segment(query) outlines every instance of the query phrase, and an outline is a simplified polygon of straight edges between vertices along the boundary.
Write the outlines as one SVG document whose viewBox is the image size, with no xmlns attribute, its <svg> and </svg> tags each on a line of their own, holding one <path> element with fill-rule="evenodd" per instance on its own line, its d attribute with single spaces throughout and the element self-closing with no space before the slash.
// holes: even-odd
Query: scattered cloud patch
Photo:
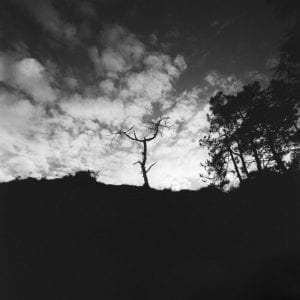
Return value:
<svg viewBox="0 0 300 300">
<path fill-rule="evenodd" d="M 236 75 L 225 75 L 221 74 L 216 71 L 210 71 L 204 78 L 205 81 L 212 87 L 223 91 L 224 93 L 231 94 L 237 93 L 238 91 L 242 89 L 243 83 Z"/>
<path fill-rule="evenodd" d="M 43 177 L 52 178 L 88 169 L 98 172 L 100 181 L 115 184 L 143 184 L 137 165 L 133 165 L 139 158 L 141 149 L 135 144 L 125 140 L 112 147 L 113 131 L 119 128 L 135 125 L 139 134 L 143 133 L 144 120 L 153 118 L 159 114 L 169 114 L 174 129 L 166 132 L 149 146 L 150 158 L 158 161 L 159 165 L 151 177 L 151 183 L 154 187 L 179 189 L 184 188 L 199 188 L 195 184 L 200 160 L 197 134 L 206 127 L 205 110 L 205 98 L 201 89 L 193 89 L 175 97 L 173 84 L 187 67 L 183 56 L 172 57 L 160 52 L 153 52 L 131 32 L 119 26 L 112 26 L 101 32 L 98 44 L 88 50 L 98 76 L 98 81 L 93 88 L 87 87 L 78 92 L 78 79 L 70 74 L 62 78 L 63 85 L 57 85 L 57 76 L 61 74 L 57 66 L 49 62 L 43 64 L 26 53 L 0 53 L 0 77 L 2 84 L 0 90 L 0 163 L 4 166 L 1 170 L 1 180 L 10 180 L 14 178 L 31 176 L 39 178 Z M 171 168 L 173 161 L 177 160 L 177 165 Z M 60 88 L 68 88 L 68 93 Z M 187 156 L 192 161 L 187 163 Z"/>
<path fill-rule="evenodd" d="M 51 85 L 52 78 L 46 71 L 44 67 L 36 59 L 27 57 L 23 58 L 18 58 L 16 55 L 4 53 L 0 53 L 0 80 L 5 83 L 12 87 L 20 90 L 29 95 L 36 102 L 52 102 L 56 100 L 57 94 L 55 90 Z"/>
<path fill-rule="evenodd" d="M 99 45 L 92 46 L 89 50 L 89 54 L 96 70 L 99 75 L 117 78 L 120 73 L 124 73 L 134 67 L 138 67 L 145 52 L 145 46 L 142 42 L 138 40 L 136 36 L 121 26 L 116 25 L 114 26 L 108 26 L 101 32 L 99 40 Z"/>
<path fill-rule="evenodd" d="M 254 71 L 249 71 L 244 74 L 245 78 L 246 79 L 251 82 L 255 81 L 259 81 L 262 85 L 267 85 L 270 81 L 271 80 L 270 76 L 266 74 L 256 70 L 252 70 Z"/>
<path fill-rule="evenodd" d="M 266 62 L 266 65 L 267 69 L 274 70 L 277 66 L 278 68 L 278 66 L 280 62 L 280 60 L 278 56 L 272 56 L 268 58 Z"/>
</svg>

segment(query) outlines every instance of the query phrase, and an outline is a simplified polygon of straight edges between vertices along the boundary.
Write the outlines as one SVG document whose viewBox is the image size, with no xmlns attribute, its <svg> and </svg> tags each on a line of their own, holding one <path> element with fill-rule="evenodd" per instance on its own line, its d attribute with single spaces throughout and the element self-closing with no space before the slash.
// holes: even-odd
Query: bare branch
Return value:
<svg viewBox="0 0 300 300">
<path fill-rule="evenodd" d="M 152 164 L 147 168 L 146 173 L 148 173 L 151 169 L 153 166 L 157 164 L 157 162 L 156 162 Z"/>
<path fill-rule="evenodd" d="M 143 140 L 138 139 L 135 133 L 135 130 L 132 137 L 129 133 L 132 130 L 133 126 L 132 128 L 126 131 L 120 130 L 116 132 L 118 133 L 115 133 L 116 135 L 125 136 L 131 140 L 134 141 L 140 142 Z"/>
<path fill-rule="evenodd" d="M 123 131 L 127 133 L 128 133 L 134 129 L 134 126 L 133 126 L 128 129 L 129 130 Z"/>
<path fill-rule="evenodd" d="M 157 120 L 159 121 L 153 122 L 154 121 L 149 122 L 150 126 L 149 125 L 149 130 L 153 132 L 153 134 L 151 137 L 145 138 L 147 137 L 143 138 L 148 142 L 151 141 L 157 137 L 158 133 L 160 133 L 161 132 L 161 128 L 169 128 L 171 127 L 167 125 L 167 119 L 168 121 L 169 117 L 161 117 Z M 164 124 L 161 123 L 164 122 Z"/>
<path fill-rule="evenodd" d="M 135 130 L 133 131 L 134 135 L 136 141 L 141 141 L 141 139 L 138 139 L 136 134 Z"/>
</svg>

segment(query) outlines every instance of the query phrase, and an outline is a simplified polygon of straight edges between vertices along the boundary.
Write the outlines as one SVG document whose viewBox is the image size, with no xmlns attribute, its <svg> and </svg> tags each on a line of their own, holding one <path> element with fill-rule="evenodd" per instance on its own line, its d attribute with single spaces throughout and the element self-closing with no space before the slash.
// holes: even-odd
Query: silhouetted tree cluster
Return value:
<svg viewBox="0 0 300 300">
<path fill-rule="evenodd" d="M 233 172 L 241 183 L 244 178 L 250 178 L 250 172 L 255 170 L 260 173 L 266 168 L 276 170 L 284 174 L 288 169 L 288 165 L 284 158 L 291 150 L 291 141 L 297 130 L 297 107 L 298 99 L 291 91 L 290 86 L 281 80 L 272 80 L 270 84 L 267 88 L 263 89 L 257 81 L 243 87 L 243 89 L 235 95 L 229 95 L 219 92 L 210 99 L 210 114 L 207 116 L 210 124 L 209 134 L 199 140 L 200 146 L 208 147 L 210 159 L 204 164 L 208 174 L 207 178 L 221 186 L 225 185 L 228 181 L 228 174 Z"/>
</svg>

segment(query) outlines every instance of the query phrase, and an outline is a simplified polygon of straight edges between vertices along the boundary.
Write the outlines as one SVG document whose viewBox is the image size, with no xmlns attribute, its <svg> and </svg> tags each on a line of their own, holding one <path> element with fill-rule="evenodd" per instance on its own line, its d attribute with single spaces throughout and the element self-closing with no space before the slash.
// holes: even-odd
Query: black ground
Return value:
<svg viewBox="0 0 300 300">
<path fill-rule="evenodd" d="M 61 299 L 139 299 L 164 299 L 300 299 L 300 212 L 299 177 L 295 174 L 284 176 L 269 174 L 245 183 L 238 189 L 226 194 L 214 188 L 208 188 L 195 192 L 146 191 L 141 188 L 107 186 L 96 182 L 82 172 L 76 176 L 53 181 L 27 179 L 0 185 L 0 222 L 1 239 L 0 298 L 4 300 Z"/>
</svg>

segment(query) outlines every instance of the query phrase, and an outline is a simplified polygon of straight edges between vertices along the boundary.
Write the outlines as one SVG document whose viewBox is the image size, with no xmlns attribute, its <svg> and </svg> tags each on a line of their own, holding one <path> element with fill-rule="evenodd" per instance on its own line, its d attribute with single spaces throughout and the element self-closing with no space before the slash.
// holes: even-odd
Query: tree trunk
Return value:
<svg viewBox="0 0 300 300">
<path fill-rule="evenodd" d="M 239 152 L 243 168 L 243 170 L 247 177 L 249 178 L 249 172 L 248 172 L 245 160 L 243 156 L 243 152 L 242 151 L 239 143 L 237 142 Z"/>
<path fill-rule="evenodd" d="M 147 158 L 147 142 L 145 138 L 143 141 L 143 147 L 142 158 L 142 162 L 140 163 L 141 167 L 141 169 L 144 181 L 144 185 L 142 185 L 146 188 L 150 188 L 149 182 L 147 174 L 146 166 Z"/>
<path fill-rule="evenodd" d="M 256 162 L 257 168 L 258 171 L 260 172 L 264 171 L 263 170 L 260 159 L 258 154 L 257 147 L 254 141 L 250 138 L 250 142 L 251 148 L 252 151 Z M 240 117 L 244 120 L 245 120 L 245 118 L 242 113 L 241 111 L 240 113 Z"/>
<path fill-rule="evenodd" d="M 149 182 L 148 180 L 147 173 L 145 168 L 141 163 L 141 168 L 144 181 L 144 185 L 142 185 L 146 188 L 150 188 Z"/>
<path fill-rule="evenodd" d="M 283 173 L 287 171 L 287 168 L 286 168 L 282 159 L 279 153 L 277 153 L 273 140 L 269 135 L 268 139 L 268 143 L 272 154 L 274 159 L 275 160 L 278 167 Z"/>
<path fill-rule="evenodd" d="M 257 147 L 253 140 L 250 141 L 251 145 L 251 148 L 254 155 L 255 161 L 256 161 L 257 169 L 260 173 L 261 172 L 263 171 L 260 159 L 259 160 L 258 150 L 257 152 Z"/>
<path fill-rule="evenodd" d="M 240 182 L 242 182 L 242 178 L 240 174 L 239 169 L 234 158 L 234 156 L 231 149 L 229 145 L 227 145 L 227 148 L 230 154 L 230 156 L 234 166 L 236 174 Z"/>
</svg>

